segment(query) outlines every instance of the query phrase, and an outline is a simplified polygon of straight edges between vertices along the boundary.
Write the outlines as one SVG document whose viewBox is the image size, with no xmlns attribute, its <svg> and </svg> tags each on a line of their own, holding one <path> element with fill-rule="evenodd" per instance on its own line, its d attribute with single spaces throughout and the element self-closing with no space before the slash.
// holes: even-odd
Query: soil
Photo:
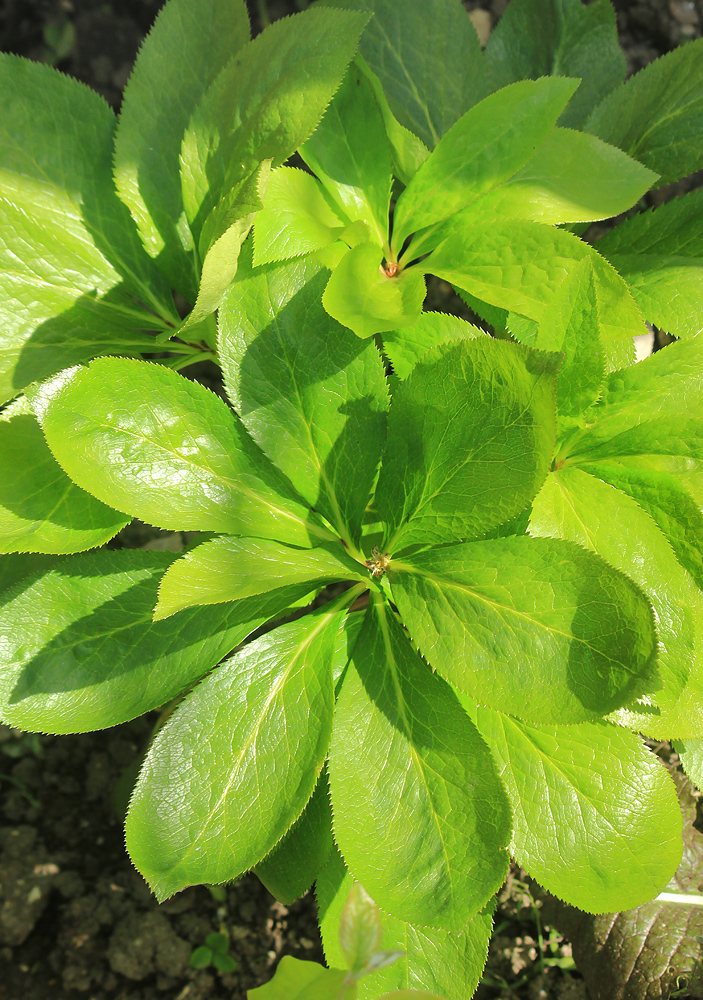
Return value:
<svg viewBox="0 0 703 1000">
<path fill-rule="evenodd" d="M 288 908 L 276 902 L 253 875 L 221 891 L 196 886 L 159 905 L 130 862 L 124 848 L 122 822 L 128 794 L 156 716 L 146 717 L 104 732 L 70 737 L 35 736 L 0 727 L 0 1000 L 245 1000 L 246 990 L 267 982 L 282 954 L 322 961 L 314 902 L 310 893 Z M 139 46 L 161 4 L 161 0 L 0 0 L 0 49 L 50 62 L 99 90 L 116 109 Z M 513 869 L 500 897 L 486 975 L 477 995 L 481 1000 L 519 998 L 534 1000 L 588 1000 L 584 985 L 570 962 L 570 945 L 554 931 L 542 926 L 525 874 Z M 703 0 L 615 0 L 619 28 L 631 72 L 702 32 Z M 189 967 L 190 956 L 214 930 L 227 932 L 237 968 L 231 973 Z M 179 549 L 181 537 L 135 525 L 120 543 Z M 465 5 L 485 30 L 495 23 L 507 6 L 507 0 L 466 0 Z M 267 0 L 271 19 L 305 7 L 307 0 Z M 434 308 L 452 308 L 448 288 L 436 287 Z M 255 30 L 259 28 L 265 3 L 249 0 Z"/>
</svg>

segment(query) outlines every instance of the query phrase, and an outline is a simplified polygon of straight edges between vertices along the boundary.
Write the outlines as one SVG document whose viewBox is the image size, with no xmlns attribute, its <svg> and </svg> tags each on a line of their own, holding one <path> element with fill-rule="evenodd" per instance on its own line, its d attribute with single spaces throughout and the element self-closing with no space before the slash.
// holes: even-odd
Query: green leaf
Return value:
<svg viewBox="0 0 703 1000">
<path fill-rule="evenodd" d="M 387 604 L 372 594 L 372 603 L 358 639 L 338 699 L 328 765 L 336 841 L 350 869 L 379 903 L 401 919 L 457 932 L 483 906 L 505 878 L 508 862 L 504 849 L 509 838 L 510 818 L 505 797 L 487 750 L 453 691 L 419 658 Z"/>
<path fill-rule="evenodd" d="M 161 366 L 122 359 L 101 358 L 86 368 L 71 368 L 31 391 L 31 401 L 55 458 L 75 483 L 118 509 L 161 527 L 217 531 L 274 538 L 305 546 L 310 544 L 306 509 L 292 498 L 292 491 L 247 438 L 245 430 L 224 403 L 202 385 L 190 381 Z M 310 524 L 312 536 L 329 538 L 329 532 Z"/>
<path fill-rule="evenodd" d="M 199 969 L 206 968 L 211 964 L 213 956 L 210 948 L 206 946 L 200 946 L 192 952 L 189 960 L 189 964 L 192 968 Z"/>
<path fill-rule="evenodd" d="M 22 398 L 0 413 L 0 552 L 39 552 L 58 554 L 80 551 L 101 545 L 116 534 L 129 521 L 75 486 L 54 460 L 26 399 Z"/>
<path fill-rule="evenodd" d="M 398 200 L 394 215 L 393 246 L 398 253 L 411 233 L 449 218 L 489 190 L 513 175 L 531 159 L 553 129 L 558 117 L 579 83 L 575 80 L 548 78 L 537 81 L 521 81 L 489 96 L 464 114 L 439 142 L 435 150 L 420 168 Z"/>
<path fill-rule="evenodd" d="M 341 947 L 348 968 L 353 972 L 361 972 L 373 958 L 381 946 L 383 932 L 379 908 L 361 884 L 357 882 L 352 887 L 341 913 L 339 934 Z"/>
<path fill-rule="evenodd" d="M 184 214 L 179 161 L 182 139 L 192 112 L 222 69 L 249 40 L 249 21 L 244 0 L 224 4 L 217 0 L 171 0 L 162 9 L 142 47 L 124 94 L 115 141 L 115 179 L 120 197 L 131 210 L 148 253 L 155 259 L 172 284 L 190 303 L 196 299 L 199 275 L 193 248 L 193 238 Z"/>
<path fill-rule="evenodd" d="M 0 403 L 12 398 L 28 384 L 66 366 L 102 353 L 132 353 L 153 348 L 153 339 L 138 331 L 163 328 L 177 320 L 171 293 L 143 248 L 127 208 L 118 200 L 112 177 L 112 145 L 115 120 L 112 111 L 95 92 L 50 67 L 6 54 L 0 56 L 0 203 L 3 209 L 0 230 L 0 288 L 3 304 L 0 315 L 4 339 L 0 351 Z"/>
<path fill-rule="evenodd" d="M 175 558 L 171 553 L 124 549 L 62 559 L 41 576 L 28 578 L 23 586 L 7 592 L 0 614 L 0 715 L 6 723 L 26 729 L 62 733 L 101 729 L 125 722 L 162 705 L 186 689 L 263 622 L 279 614 L 308 591 L 304 586 L 285 588 L 267 595 L 225 606 L 185 611 L 167 622 L 154 623 L 151 619 L 160 577 Z"/>
<path fill-rule="evenodd" d="M 536 723 L 568 723 L 584 721 L 613 711 L 656 685 L 654 664 L 657 646 L 651 609 L 643 594 L 627 578 L 573 544 L 519 537 L 508 537 L 429 550 L 401 560 L 392 559 L 388 573 L 395 602 L 420 651 L 448 681 L 477 701 Z"/>
<path fill-rule="evenodd" d="M 632 908 L 649 900 L 663 890 L 681 861 L 681 815 L 673 783 L 663 765 L 635 734 L 603 721 L 551 728 L 530 726 L 501 712 L 478 707 L 475 722 L 492 750 L 509 796 L 513 815 L 512 856 L 527 872 L 554 895 L 590 913 L 609 912 Z"/>
<path fill-rule="evenodd" d="M 420 315 L 426 292 L 423 272 L 417 268 L 405 269 L 390 277 L 383 269 L 384 254 L 381 248 L 371 243 L 362 243 L 349 250 L 332 273 L 322 298 L 325 310 L 341 324 L 350 328 L 361 338 L 415 323 Z"/>
<path fill-rule="evenodd" d="M 342 7 L 374 12 L 360 41 L 360 53 L 372 71 L 378 76 L 393 114 L 401 125 L 420 138 L 431 150 L 455 122 L 486 93 L 483 77 L 483 56 L 477 34 L 459 0 L 423 0 L 422 4 L 395 0 L 323 0 L 324 6 Z"/>
<path fill-rule="evenodd" d="M 221 954 L 215 953 L 213 956 L 213 965 L 220 973 L 230 973 L 236 970 L 238 967 L 237 963 L 231 955 L 227 954 Z"/>
<path fill-rule="evenodd" d="M 622 278 L 592 247 L 569 233 L 533 222 L 513 220 L 487 222 L 480 214 L 474 216 L 472 208 L 456 216 L 446 231 L 448 235 L 422 264 L 424 270 L 446 280 L 491 305 L 514 312 L 540 322 L 562 281 L 585 258 L 590 256 L 595 272 L 603 336 L 606 342 L 647 333 L 643 319 Z"/>
<path fill-rule="evenodd" d="M 620 148 L 660 175 L 660 184 L 665 184 L 697 171 L 703 165 L 703 39 L 698 39 L 677 48 L 649 64 L 610 93 L 591 114 L 584 126 L 585 130 Z"/>
<path fill-rule="evenodd" d="M 375 344 L 362 341 L 329 317 L 320 302 L 327 275 L 314 261 L 308 259 L 252 272 L 244 266 L 220 310 L 219 353 L 228 393 L 252 438 L 289 479 L 302 497 L 325 516 L 350 546 L 358 543 L 362 518 L 375 480 L 385 438 L 388 393 L 383 366 Z"/>
<path fill-rule="evenodd" d="M 333 11 L 314 8 L 272 24 L 236 55 L 222 71 L 197 106 L 184 137 L 181 156 L 182 191 L 185 210 L 197 243 L 209 214 L 219 215 L 218 201 L 235 188 L 265 159 L 273 159 L 272 167 L 280 166 L 311 134 L 340 83 L 353 56 L 367 16 L 351 11 Z"/>
<path fill-rule="evenodd" d="M 334 847 L 331 827 L 332 821 L 327 776 L 323 768 L 313 794 L 300 816 L 284 836 L 267 856 L 255 866 L 254 872 L 266 887 L 281 903 L 288 905 L 301 896 L 311 887 Z"/>
<path fill-rule="evenodd" d="M 413 988 L 453 1000 L 465 1000 L 473 995 L 486 962 L 487 949 L 492 929 L 492 908 L 487 908 L 469 920 L 457 935 L 431 928 L 412 925 L 381 911 L 384 950 L 403 950 L 404 957 L 374 974 L 359 980 L 359 1000 L 376 1000 L 382 990 L 399 990 Z M 316 893 L 324 950 L 329 965 L 344 965 L 338 932 L 342 908 L 354 883 L 338 852 L 334 850 L 316 882 Z"/>
<path fill-rule="evenodd" d="M 614 567 L 629 576 L 643 591 L 653 606 L 658 638 L 658 669 L 660 687 L 618 714 L 618 720 L 656 739 L 703 737 L 703 596 L 676 558 L 665 536 L 636 501 L 578 468 L 563 467 L 551 475 L 533 503 L 530 527 L 531 535 L 566 538 L 598 553 Z"/>
<path fill-rule="evenodd" d="M 618 215 L 635 204 L 655 182 L 658 176 L 613 146 L 607 144 L 588 134 L 563 128 L 554 128 L 528 164 L 481 198 L 480 207 L 487 214 L 551 224 L 592 221 Z"/>
<path fill-rule="evenodd" d="M 580 78 L 582 84 L 561 119 L 562 124 L 580 128 L 592 108 L 626 77 L 626 61 L 619 44 L 615 13 L 609 0 L 598 0 L 584 7 L 580 0 L 513 0 L 490 36 L 485 51 L 486 76 L 490 79 L 492 90 L 525 78 L 536 79 L 550 74 Z"/>
<path fill-rule="evenodd" d="M 560 418 L 576 418 L 599 398 L 605 378 L 605 362 L 594 272 L 591 259 L 585 258 L 562 283 L 544 315 L 539 327 L 536 346 L 544 350 L 563 351 L 565 357 L 557 378 L 557 407 Z"/>
<path fill-rule="evenodd" d="M 293 258 L 324 248 L 339 238 L 347 222 L 332 205 L 319 181 L 300 169 L 283 166 L 272 172 L 263 210 L 259 212 L 255 220 L 253 241 L 254 249 L 253 257 L 255 266 Z"/>
<path fill-rule="evenodd" d="M 260 987 L 247 991 L 247 1000 L 338 1000 L 344 989 L 346 972 L 334 969 L 325 969 L 317 963 L 304 961 L 285 955 L 278 964 L 274 977 L 267 983 Z M 343 993 L 351 999 L 351 991 Z"/>
<path fill-rule="evenodd" d="M 15 554 L 0 554 L 0 596 L 0 601 L 4 601 L 5 597 L 2 593 L 21 581 L 26 580 L 35 574 L 42 573 L 51 568 L 59 561 L 60 557 L 52 555 L 29 553 Z"/>
<path fill-rule="evenodd" d="M 686 774 L 694 783 L 699 790 L 703 784 L 703 740 L 688 740 L 677 740 L 674 747 L 679 756 L 683 769 Z"/>
<path fill-rule="evenodd" d="M 625 279 L 644 314 L 652 323 L 678 337 L 693 336 L 703 329 L 703 191 L 696 190 L 675 199 L 658 208 L 632 217 L 614 229 L 597 243 L 598 252 L 602 252 Z"/>
<path fill-rule="evenodd" d="M 387 445 L 376 494 L 375 508 L 388 525 L 382 549 L 394 553 L 416 542 L 439 544 L 481 534 L 523 510 L 543 483 L 552 457 L 555 437 L 555 376 L 560 357 L 486 338 L 441 347 L 426 355 L 394 393 Z"/>
<path fill-rule="evenodd" d="M 327 548 L 297 549 L 266 539 L 220 536 L 196 547 L 174 563 L 164 576 L 159 589 L 159 597 L 154 613 L 154 621 L 166 618 L 187 607 L 233 601 L 268 592 L 279 587 L 305 583 L 321 585 L 328 582 L 353 579 L 368 581 L 368 571 L 346 555 L 341 545 Z"/>
<path fill-rule="evenodd" d="M 383 339 L 383 348 L 393 366 L 394 374 L 401 379 L 406 379 L 417 363 L 431 349 L 442 344 L 474 339 L 485 336 L 484 331 L 454 315 L 444 313 L 424 312 L 414 325 L 398 330 L 385 333 Z"/>
<path fill-rule="evenodd" d="M 328 749 L 334 706 L 331 664 L 336 635 L 345 614 L 334 604 L 302 619 L 282 625 L 243 648 L 201 682 L 175 712 L 152 744 L 132 797 L 126 823 L 126 842 L 131 857 L 161 901 L 191 884 L 229 882 L 254 866 L 268 854 L 300 815 L 313 792 Z M 173 802 L 187 803 L 187 809 L 173 810 Z"/>
<path fill-rule="evenodd" d="M 300 150 L 300 155 L 317 176 L 347 218 L 364 222 L 378 246 L 386 246 L 388 241 L 389 213 L 392 178 L 390 150 L 383 121 L 370 83 L 360 69 L 353 64 L 317 128 Z"/>
</svg>

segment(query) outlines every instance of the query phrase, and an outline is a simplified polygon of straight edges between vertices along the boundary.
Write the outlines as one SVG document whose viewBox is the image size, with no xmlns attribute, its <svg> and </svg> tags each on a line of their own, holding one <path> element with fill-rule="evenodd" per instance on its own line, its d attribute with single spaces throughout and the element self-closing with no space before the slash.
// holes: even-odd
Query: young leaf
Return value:
<svg viewBox="0 0 703 1000">
<path fill-rule="evenodd" d="M 699 790 L 703 784 L 703 740 L 677 740 L 674 747 L 679 756 L 684 772 L 696 786 Z"/>
<path fill-rule="evenodd" d="M 274 848 L 253 870 L 265 886 L 281 903 L 288 905 L 301 896 L 311 887 L 334 847 L 331 826 L 332 820 L 326 771 L 323 768 L 313 794 L 300 816 Z"/>
<path fill-rule="evenodd" d="M 373 243 L 363 243 L 352 248 L 342 259 L 330 278 L 322 298 L 323 306 L 332 317 L 362 338 L 416 323 L 420 315 L 426 292 L 423 272 L 417 268 L 404 269 L 390 277 L 383 268 L 384 252 Z"/>
<path fill-rule="evenodd" d="M 327 275 L 314 261 L 308 259 L 252 272 L 244 266 L 220 310 L 219 352 L 228 394 L 250 434 L 272 462 L 282 470 L 303 498 L 327 518 L 347 544 L 358 544 L 362 518 L 374 484 L 385 438 L 388 391 L 381 359 L 373 342 L 364 343 L 329 317 L 320 301 Z"/>
<path fill-rule="evenodd" d="M 161 620 L 187 607 L 233 601 L 268 592 L 279 587 L 303 583 L 321 585 L 326 582 L 354 579 L 368 582 L 368 571 L 346 555 L 341 545 L 327 548 L 297 549 L 266 539 L 221 536 L 197 546 L 176 562 L 163 577 L 154 614 L 154 621 Z"/>
<path fill-rule="evenodd" d="M 371 975 L 358 980 L 359 1000 L 376 1000 L 382 990 L 398 990 L 411 988 L 458 1000 L 472 996 L 485 965 L 488 945 L 492 929 L 492 907 L 488 907 L 468 921 L 457 935 L 436 929 L 409 924 L 381 910 L 384 949 L 405 952 L 401 959 Z M 339 926 L 342 908 L 354 884 L 338 851 L 334 848 L 316 883 L 316 893 L 325 957 L 331 966 L 340 966 L 345 963 L 339 940 Z"/>
<path fill-rule="evenodd" d="M 338 601 L 331 610 L 322 608 L 314 615 L 283 625 L 246 646 L 201 682 L 180 706 L 152 744 L 131 800 L 126 822 L 126 841 L 131 857 L 161 901 L 188 885 L 204 882 L 217 884 L 237 878 L 264 858 L 298 818 L 312 794 L 328 749 L 334 706 L 331 665 L 336 634 L 342 622 Z M 186 809 L 172 810 L 172 802 L 187 803 Z"/>
<path fill-rule="evenodd" d="M 0 413 L 0 552 L 39 552 L 60 554 L 79 551 L 101 545 L 111 539 L 129 520 L 75 486 L 54 460 L 26 398 L 22 398 Z"/>
<path fill-rule="evenodd" d="M 249 440 L 234 414 L 208 389 L 158 365 L 103 357 L 86 368 L 69 369 L 31 391 L 31 401 L 55 458 L 75 483 L 109 504 L 160 527 L 219 531 L 273 538 L 304 546 L 313 538 L 330 537 L 330 533 L 312 523 L 308 526 L 309 512 L 292 497 L 292 491 Z"/>
<path fill-rule="evenodd" d="M 625 278 L 637 303 L 649 320 L 677 337 L 693 336 L 703 329 L 703 191 L 697 189 L 669 202 L 657 209 L 636 215 L 615 228 L 597 243 L 597 248 Z"/>
<path fill-rule="evenodd" d="M 318 127 L 300 150 L 300 155 L 314 172 L 347 218 L 365 222 L 374 242 L 383 247 L 387 245 L 392 174 L 390 150 L 382 118 L 370 83 L 358 68 L 353 64 Z"/>
<path fill-rule="evenodd" d="M 491 764 L 489 754 L 452 690 L 419 658 L 387 604 L 374 597 L 353 652 L 337 704 L 328 765 L 336 841 L 350 869 L 379 903 L 402 919 L 457 932 L 485 904 L 504 879 L 508 862 L 504 849 L 509 837 L 510 817 L 502 786 Z"/>
<path fill-rule="evenodd" d="M 314 8 L 274 23 L 241 50 L 216 79 L 197 106 L 184 137 L 181 158 L 182 187 L 185 210 L 197 243 L 208 215 L 218 215 L 218 202 L 266 159 L 273 159 L 272 167 L 280 166 L 309 137 L 341 82 L 368 16 L 347 10 L 332 11 Z"/>
<path fill-rule="evenodd" d="M 512 0 L 499 23 L 490 35 L 485 52 L 485 71 L 493 90 L 520 79 L 535 79 L 552 74 L 580 78 L 581 84 L 571 103 L 562 116 L 561 123 L 579 129 L 591 110 L 616 86 L 625 79 L 626 61 L 619 44 L 615 13 L 609 0 L 600 0 L 584 6 L 579 0 Z"/>
<path fill-rule="evenodd" d="M 584 126 L 585 130 L 618 147 L 659 174 L 661 184 L 666 184 L 699 170 L 703 165 L 703 40 L 698 39 L 677 48 L 651 63 L 609 94 L 591 114 Z"/>
<path fill-rule="evenodd" d="M 337 1000 L 343 993 L 346 975 L 345 971 L 334 969 L 326 969 L 317 963 L 304 961 L 285 955 L 279 963 L 273 978 L 267 983 L 255 989 L 246 991 L 248 1000 Z M 344 992 L 345 997 L 349 996 L 353 1000 L 351 992 Z"/>
<path fill-rule="evenodd" d="M 425 356 L 394 394 L 387 445 L 376 494 L 375 507 L 388 526 L 382 549 L 394 553 L 415 543 L 439 544 L 479 535 L 524 510 L 543 482 L 553 453 L 556 431 L 555 380 L 560 357 L 487 338 L 444 346 Z"/>
<path fill-rule="evenodd" d="M 27 729 L 58 733 L 88 731 L 120 724 L 162 705 L 186 689 L 263 622 L 279 614 L 308 591 L 306 586 L 283 588 L 268 595 L 218 607 L 185 611 L 168 622 L 153 623 L 151 617 L 160 578 L 175 557 L 169 553 L 127 549 L 95 553 L 61 560 L 42 575 L 28 580 L 25 586 L 9 593 L 0 613 L 0 716 L 9 724 Z"/>
<path fill-rule="evenodd" d="M 478 707 L 475 721 L 493 752 L 510 799 L 513 815 L 512 855 L 519 864 L 553 894 L 588 913 L 614 912 L 639 906 L 663 891 L 682 858 L 681 815 L 673 783 L 662 764 L 634 733 L 609 723 L 597 722 L 551 728 L 530 726 L 501 712 Z"/>
<path fill-rule="evenodd" d="M 374 12 L 360 41 L 360 53 L 380 81 L 392 112 L 400 124 L 418 137 L 431 150 L 455 122 L 486 93 L 483 77 L 483 56 L 477 34 L 459 0 L 425 0 L 421 3 L 393 0 L 322 0 L 324 6 L 342 7 Z"/>
<path fill-rule="evenodd" d="M 348 222 L 330 202 L 318 180 L 299 169 L 283 166 L 272 172 L 263 210 L 258 213 L 255 221 L 253 261 L 255 267 L 265 264 L 297 257 L 325 247 L 339 238 Z"/>
<path fill-rule="evenodd" d="M 383 349 L 392 363 L 394 374 L 401 379 L 405 379 L 425 354 L 434 347 L 451 342 L 475 339 L 485 336 L 484 331 L 463 320 L 456 316 L 445 313 L 423 312 L 415 324 L 400 330 L 385 332 L 383 339 Z"/>
<path fill-rule="evenodd" d="M 87 87 L 45 65 L 7 54 L 0 56 L 0 198 L 2 202 L 2 225 L 0 229 L 0 289 L 4 301 L 0 313 L 4 339 L 0 351 L 0 403 L 12 398 L 28 384 L 68 365 L 111 351 L 130 353 L 153 347 L 153 340 L 137 330 L 162 329 L 171 321 L 178 321 L 169 289 L 142 247 L 129 213 L 115 193 L 111 170 L 114 115 L 102 99 Z"/>
<path fill-rule="evenodd" d="M 658 661 L 659 688 L 630 706 L 617 717 L 625 724 L 655 738 L 695 738 L 703 736 L 703 597 L 691 578 L 680 565 L 665 537 L 645 511 L 631 498 L 580 469 L 565 467 L 551 474 L 533 503 L 530 525 L 531 535 L 566 538 L 599 554 L 618 570 L 627 574 L 645 593 L 654 609 L 658 638 Z"/>
<path fill-rule="evenodd" d="M 394 599 L 411 635 L 430 663 L 452 684 L 475 700 L 535 723 L 573 723 L 607 714 L 657 685 L 654 664 L 657 646 L 651 609 L 643 594 L 624 576 L 573 544 L 519 537 L 509 537 L 439 548 L 391 562 L 388 573 Z M 540 671 L 533 669 L 536 659 L 540 659 Z"/>
<path fill-rule="evenodd" d="M 353 885 L 342 910 L 339 929 L 340 945 L 348 968 L 353 972 L 360 973 L 380 950 L 383 932 L 379 908 L 359 882 Z"/>
<path fill-rule="evenodd" d="M 450 217 L 473 202 L 484 193 L 509 178 L 528 162 L 553 130 L 556 120 L 577 87 L 578 80 L 548 78 L 537 81 L 521 81 L 489 96 L 463 115 L 439 142 L 435 150 L 420 168 L 398 200 L 394 216 L 392 247 L 399 253 L 408 235 Z"/>
<path fill-rule="evenodd" d="M 120 197 L 131 210 L 148 253 L 155 258 L 172 285 L 191 303 L 196 299 L 199 275 L 193 252 L 193 238 L 184 215 L 179 159 L 182 139 L 192 113 L 202 96 L 224 67 L 249 40 L 249 21 L 244 0 L 223 3 L 219 0 L 171 0 L 162 9 L 142 47 L 124 94 L 115 141 L 115 179 Z"/>
</svg>

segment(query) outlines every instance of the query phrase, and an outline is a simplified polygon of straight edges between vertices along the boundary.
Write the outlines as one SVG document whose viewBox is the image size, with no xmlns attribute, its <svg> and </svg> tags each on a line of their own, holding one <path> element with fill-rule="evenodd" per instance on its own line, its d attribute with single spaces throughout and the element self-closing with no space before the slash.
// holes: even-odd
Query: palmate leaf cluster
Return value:
<svg viewBox="0 0 703 1000">
<path fill-rule="evenodd" d="M 383 948 L 404 953 L 374 977 L 387 990 L 417 989 L 458 1000 L 472 994 L 485 960 L 493 903 L 511 856 L 552 893 L 589 912 L 618 911 L 649 901 L 666 886 L 682 858 L 681 815 L 673 782 L 639 736 L 680 740 L 685 767 L 698 767 L 703 727 L 702 253 L 700 192 L 630 217 L 593 245 L 577 236 L 589 222 L 631 210 L 647 189 L 702 167 L 703 65 L 700 42 L 683 46 L 626 82 L 611 7 L 605 0 L 514 0 L 483 52 L 460 0 L 325 0 L 250 39 L 245 7 L 239 0 L 169 0 L 142 48 L 117 121 L 98 96 L 53 70 L 9 56 L 0 58 L 0 313 L 0 552 L 0 717 L 25 729 L 65 734 L 112 726 L 178 699 L 178 705 L 151 744 L 126 817 L 131 858 L 161 899 L 197 882 L 224 883 L 251 869 L 285 902 L 315 885 L 329 964 L 344 967 L 336 937 L 341 907 L 358 882 L 384 911 Z M 161 528 L 199 533 L 184 555 L 105 546 L 134 517 Z M 452 283 L 496 336 L 453 316 L 422 312 L 427 273 Z M 636 365 L 632 341 L 647 319 L 683 339 Z M 222 369 L 226 401 L 176 371 L 199 357 L 214 358 Z M 181 320 L 171 290 L 192 307 Z M 297 150 L 309 170 L 288 163 Z"/>
</svg>

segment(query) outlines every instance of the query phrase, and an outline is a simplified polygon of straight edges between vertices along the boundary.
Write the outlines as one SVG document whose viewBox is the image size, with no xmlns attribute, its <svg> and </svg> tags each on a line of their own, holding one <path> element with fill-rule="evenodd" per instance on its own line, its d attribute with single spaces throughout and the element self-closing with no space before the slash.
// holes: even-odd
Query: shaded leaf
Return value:
<svg viewBox="0 0 703 1000">
<path fill-rule="evenodd" d="M 420 359 L 432 348 L 445 343 L 479 338 L 486 335 L 481 329 L 453 315 L 445 313 L 423 312 L 417 322 L 400 330 L 385 332 L 383 339 L 383 348 L 393 365 L 394 374 L 403 380 L 407 377 Z"/>
</svg>

